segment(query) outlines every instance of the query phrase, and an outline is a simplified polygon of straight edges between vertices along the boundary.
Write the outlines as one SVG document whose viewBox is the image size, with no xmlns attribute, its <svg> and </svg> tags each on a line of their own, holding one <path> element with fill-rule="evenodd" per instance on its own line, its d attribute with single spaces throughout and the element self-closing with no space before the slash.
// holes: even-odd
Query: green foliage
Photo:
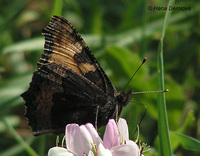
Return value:
<svg viewBox="0 0 200 156">
<path fill-rule="evenodd" d="M 177 144 L 181 144 L 185 149 L 192 150 L 200 150 L 200 141 L 193 138 L 185 135 L 181 133 L 173 132 L 170 133 L 171 137 L 171 140 L 175 140 L 174 142 Z"/>
<path fill-rule="evenodd" d="M 199 15 L 200 3 L 194 0 L 183 0 L 174 2 L 174 6 L 179 7 L 191 7 L 191 11 L 171 11 L 171 16 L 167 15 L 168 25 L 163 28 L 163 23 L 167 23 L 165 19 L 166 10 L 148 10 L 148 6 L 167 6 L 168 1 L 148 1 L 130 0 L 122 1 L 118 0 L 114 1 L 109 0 L 105 1 L 95 0 L 82 1 L 78 0 L 41 1 L 21 0 L 8 0 L 0 2 L 0 79 L 0 155 L 46 155 L 49 148 L 55 146 L 56 136 L 50 134 L 45 136 L 33 137 L 31 131 L 24 118 L 24 103 L 20 96 L 28 87 L 31 81 L 32 73 L 35 69 L 43 48 L 44 40 L 41 34 L 41 30 L 48 24 L 50 17 L 54 14 L 61 15 L 70 21 L 80 33 L 113 83 L 119 91 L 123 90 L 127 82 L 142 62 L 143 57 L 147 57 L 147 61 L 138 72 L 125 90 L 133 89 L 136 92 L 141 91 L 158 90 L 157 85 L 160 80 L 164 82 L 165 88 L 169 88 L 169 92 L 165 93 L 166 103 L 166 108 L 168 124 L 158 114 L 160 107 L 157 103 L 157 94 L 145 94 L 133 95 L 132 99 L 133 103 L 129 103 L 124 109 L 121 116 L 125 118 L 128 122 L 131 140 L 137 136 L 133 134 L 144 113 L 143 103 L 147 108 L 147 113 L 140 126 L 140 139 L 151 146 L 151 150 L 143 154 L 146 155 L 159 155 L 162 146 L 167 146 L 171 143 L 171 147 L 173 155 L 191 155 L 196 156 L 200 154 L 200 134 L 199 129 L 200 103 L 200 98 L 199 94 L 200 90 L 200 48 L 199 44 L 200 36 L 200 20 Z M 159 72 L 157 71 L 158 47 L 161 39 L 162 44 L 160 47 L 163 52 L 163 64 L 159 64 L 161 68 L 165 67 L 163 72 L 165 77 L 159 78 Z M 161 146 L 158 135 L 158 124 L 170 130 L 169 135 L 170 141 L 164 139 Z M 160 135 L 167 135 L 168 132 L 160 130 Z M 170 154 L 170 147 L 166 150 Z"/>
</svg>

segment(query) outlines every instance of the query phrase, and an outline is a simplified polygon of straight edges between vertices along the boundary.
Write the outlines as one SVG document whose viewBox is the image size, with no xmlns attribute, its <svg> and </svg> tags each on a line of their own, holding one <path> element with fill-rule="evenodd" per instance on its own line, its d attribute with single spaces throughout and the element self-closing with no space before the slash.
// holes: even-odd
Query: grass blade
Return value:
<svg viewBox="0 0 200 156">
<path fill-rule="evenodd" d="M 171 145 L 169 135 L 168 121 L 167 117 L 166 104 L 165 97 L 165 93 L 160 93 L 162 94 L 158 94 L 158 125 L 159 135 L 160 151 L 160 155 L 165 156 L 171 156 L 172 154 Z M 172 11 L 167 10 L 165 16 L 162 31 L 160 42 L 158 50 L 158 74 L 159 72 L 158 79 L 158 86 L 159 90 L 164 90 L 164 70 L 163 51 L 163 42 L 167 26 L 168 23 L 170 18 L 171 12 Z M 169 7 L 169 6 L 173 6 L 174 0 L 170 0 L 168 4 L 168 9 Z"/>
<path fill-rule="evenodd" d="M 20 151 L 21 153 L 24 149 L 24 148 L 21 144 L 17 144 L 13 146 L 8 149 L 7 149 L 0 153 L 1 156 L 9 156 L 20 155 L 21 154 Z M 32 137 L 25 139 L 25 142 L 28 144 L 30 144 L 36 139 Z"/>
<path fill-rule="evenodd" d="M 8 121 L 7 123 L 7 119 L 4 119 L 4 123 L 9 131 L 12 135 L 17 141 L 20 145 L 21 144 L 30 156 L 38 156 L 38 154 L 27 144 L 15 130 L 9 123 Z"/>
<path fill-rule="evenodd" d="M 62 15 L 62 10 L 63 4 L 62 6 L 63 1 L 61 0 L 56 0 L 58 1 L 54 1 L 53 9 L 52 14 L 53 15 Z"/>
</svg>

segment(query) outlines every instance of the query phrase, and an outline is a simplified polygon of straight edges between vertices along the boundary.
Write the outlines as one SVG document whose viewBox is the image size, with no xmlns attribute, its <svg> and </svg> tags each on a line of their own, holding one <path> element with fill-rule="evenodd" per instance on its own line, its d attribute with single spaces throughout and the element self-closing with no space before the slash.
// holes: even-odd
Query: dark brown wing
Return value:
<svg viewBox="0 0 200 156">
<path fill-rule="evenodd" d="M 70 70 L 70 69 L 91 81 L 92 82 L 101 89 L 108 95 L 113 96 L 116 91 L 107 76 L 102 69 L 95 58 L 82 38 L 71 24 L 65 19 L 59 16 L 53 16 L 51 20 L 49 25 L 42 31 L 43 36 L 45 37 L 45 41 L 44 52 L 38 63 L 38 67 L 41 67 L 43 65 L 54 62 L 59 65 L 65 68 Z"/>
<path fill-rule="evenodd" d="M 84 124 L 89 122 L 95 124 L 95 120 L 96 116 L 97 106 L 99 106 L 98 121 L 98 127 L 106 124 L 109 118 L 113 118 L 115 114 L 115 99 L 106 95 L 99 87 L 95 85 L 90 81 L 84 77 L 55 63 L 49 63 L 51 64 L 41 66 L 33 75 L 32 81 L 29 88 L 26 92 L 22 94 L 23 99 L 27 102 L 25 104 L 26 108 L 25 117 L 29 118 L 28 119 L 28 123 L 32 128 L 34 135 L 40 135 L 44 133 L 64 133 L 65 127 L 67 124 L 72 123 Z"/>
</svg>

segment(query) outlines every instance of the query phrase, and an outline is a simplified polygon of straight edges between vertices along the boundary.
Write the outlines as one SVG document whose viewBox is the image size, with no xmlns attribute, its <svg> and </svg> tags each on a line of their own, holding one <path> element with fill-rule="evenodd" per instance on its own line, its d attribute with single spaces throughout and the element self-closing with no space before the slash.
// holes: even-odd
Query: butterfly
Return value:
<svg viewBox="0 0 200 156">
<path fill-rule="evenodd" d="M 83 39 L 72 25 L 67 20 L 60 16 L 53 16 L 49 24 L 42 30 L 42 34 L 45 38 L 44 51 L 37 65 L 37 70 L 33 73 L 32 82 L 31 82 L 28 90 L 21 95 L 25 102 L 25 116 L 28 120 L 28 124 L 36 136 L 46 133 L 56 133 L 54 134 L 64 133 L 65 126 L 70 123 L 78 123 L 79 125 L 88 123 L 97 124 L 97 128 L 107 124 L 108 120 L 111 118 L 116 118 L 121 112 L 123 107 L 127 104 L 131 97 L 132 91 L 118 93 L 106 74 L 99 64 Z"/>
</svg>

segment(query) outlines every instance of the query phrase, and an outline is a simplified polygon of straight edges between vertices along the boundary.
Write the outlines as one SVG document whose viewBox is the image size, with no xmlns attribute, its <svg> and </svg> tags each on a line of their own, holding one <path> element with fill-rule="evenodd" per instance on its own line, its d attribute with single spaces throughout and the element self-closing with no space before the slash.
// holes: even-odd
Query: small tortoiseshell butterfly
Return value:
<svg viewBox="0 0 200 156">
<path fill-rule="evenodd" d="M 116 119 L 116 115 L 121 113 L 122 109 L 128 102 L 132 94 L 132 91 L 118 93 L 97 61 L 82 38 L 72 25 L 65 19 L 59 16 L 53 16 L 49 25 L 41 32 L 45 39 L 44 51 L 38 63 L 38 69 L 33 74 L 32 81 L 28 90 L 21 95 L 25 101 L 26 112 L 24 117 L 28 118 L 28 123 L 31 127 L 35 136 L 47 133 L 64 133 L 65 127 L 67 124 L 72 123 L 84 124 L 89 122 L 93 124 L 97 123 L 97 128 L 107 124 L 108 120 L 112 118 Z"/>
</svg>

